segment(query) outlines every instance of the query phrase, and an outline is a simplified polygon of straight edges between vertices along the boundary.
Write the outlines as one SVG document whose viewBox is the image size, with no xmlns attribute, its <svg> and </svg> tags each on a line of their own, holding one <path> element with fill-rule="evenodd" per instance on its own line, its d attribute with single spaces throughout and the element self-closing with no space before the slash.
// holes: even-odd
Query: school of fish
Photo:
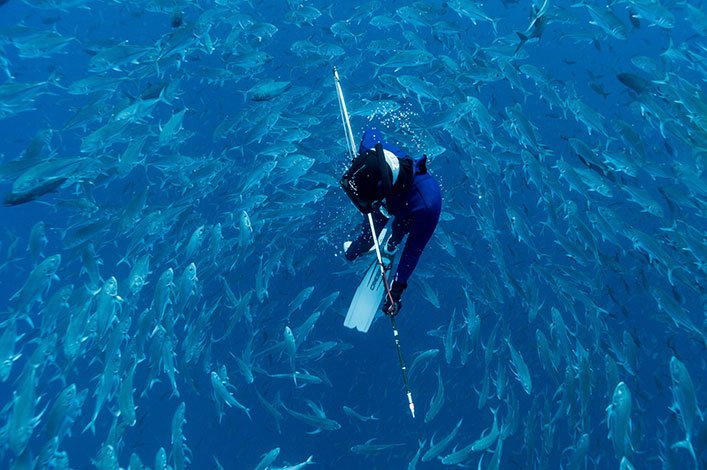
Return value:
<svg viewBox="0 0 707 470">
<path fill-rule="evenodd" d="M 704 0 L 531 1 L 353 2 L 206 0 L 0 0 L 0 186 L 4 203 L 0 239 L 0 467 L 16 469 L 306 468 L 439 468 L 458 465 L 482 468 L 630 468 L 699 469 L 707 465 L 707 428 L 702 410 L 707 400 L 707 8 Z M 331 67 L 337 66 L 355 134 L 373 124 L 412 155 L 427 154 L 429 171 L 443 184 L 443 218 L 412 279 L 398 322 L 418 417 L 410 420 L 389 325 L 379 318 L 366 336 L 343 328 L 343 318 L 366 262 L 346 263 L 340 249 L 362 221 L 337 184 L 348 162 Z"/>
</svg>

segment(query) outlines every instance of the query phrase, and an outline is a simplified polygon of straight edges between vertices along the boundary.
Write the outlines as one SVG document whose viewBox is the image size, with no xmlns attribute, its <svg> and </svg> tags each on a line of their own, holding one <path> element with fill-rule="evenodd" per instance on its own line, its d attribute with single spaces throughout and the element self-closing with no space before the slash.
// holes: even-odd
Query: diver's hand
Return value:
<svg viewBox="0 0 707 470">
<path fill-rule="evenodd" d="M 394 281 L 391 287 L 390 296 L 386 294 L 385 299 L 382 310 L 385 314 L 393 316 L 397 315 L 402 307 L 401 296 L 404 291 L 407 287 L 407 283 L 403 283 L 396 281 Z M 390 301 L 392 296 L 392 302 Z"/>
</svg>

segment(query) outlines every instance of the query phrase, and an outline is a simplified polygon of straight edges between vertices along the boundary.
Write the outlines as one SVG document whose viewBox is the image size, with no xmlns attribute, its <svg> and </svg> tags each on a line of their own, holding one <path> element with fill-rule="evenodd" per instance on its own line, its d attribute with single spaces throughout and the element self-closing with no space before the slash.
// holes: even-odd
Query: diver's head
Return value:
<svg viewBox="0 0 707 470">
<path fill-rule="evenodd" d="M 357 208 L 364 214 L 372 212 L 378 203 L 391 194 L 393 186 L 397 180 L 400 166 L 398 158 L 391 152 L 383 149 L 382 145 L 377 144 L 375 148 L 360 154 L 354 159 L 351 166 L 343 175 L 340 182 L 341 186 Z"/>
</svg>

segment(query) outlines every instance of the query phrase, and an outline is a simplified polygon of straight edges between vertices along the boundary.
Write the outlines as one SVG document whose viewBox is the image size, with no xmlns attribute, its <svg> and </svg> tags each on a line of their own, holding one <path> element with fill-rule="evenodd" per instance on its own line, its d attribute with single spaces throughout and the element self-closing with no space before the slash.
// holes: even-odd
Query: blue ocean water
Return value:
<svg viewBox="0 0 707 470">
<path fill-rule="evenodd" d="M 705 2 L 646 1 L 594 2 L 318 2 L 9 0 L 0 4 L 0 191 L 5 199 L 0 237 L 1 464 L 4 468 L 122 468 L 159 467 L 160 448 L 170 468 L 280 468 L 307 462 L 322 468 L 437 468 L 455 464 L 496 468 L 704 468 L 707 431 L 702 414 L 706 399 L 705 235 L 707 123 Z M 371 125 L 415 156 L 425 153 L 444 194 L 442 218 L 410 281 L 397 322 L 417 415 L 411 418 L 389 320 L 378 318 L 366 335 L 343 327 L 343 319 L 367 261 L 345 262 L 340 247 L 357 230 L 362 218 L 337 185 L 349 162 L 331 68 L 338 67 L 355 136 Z M 74 383 L 77 399 L 62 405 L 60 394 Z M 459 429 L 435 456 L 427 452 L 455 429 Z M 288 353 L 285 329 L 294 331 L 296 352 Z M 45 260 L 58 253 L 61 261 L 51 269 Z"/>
</svg>

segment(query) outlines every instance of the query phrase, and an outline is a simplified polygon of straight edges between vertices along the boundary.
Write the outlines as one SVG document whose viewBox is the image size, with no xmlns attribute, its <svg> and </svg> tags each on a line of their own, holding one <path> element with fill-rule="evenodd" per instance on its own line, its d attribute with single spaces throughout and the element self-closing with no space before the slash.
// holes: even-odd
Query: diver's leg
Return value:
<svg viewBox="0 0 707 470">
<path fill-rule="evenodd" d="M 419 214 L 411 224 L 408 238 L 405 244 L 395 276 L 395 280 L 404 284 L 407 284 L 408 279 L 414 270 L 425 247 L 431 238 L 433 234 L 439 219 L 439 212 L 431 211 Z"/>
<path fill-rule="evenodd" d="M 412 224 L 412 220 L 408 218 L 403 218 L 395 217 L 393 221 L 392 228 L 392 235 L 388 240 L 386 246 L 387 251 L 394 252 L 397 247 L 405 236 L 409 233 Z"/>
</svg>

